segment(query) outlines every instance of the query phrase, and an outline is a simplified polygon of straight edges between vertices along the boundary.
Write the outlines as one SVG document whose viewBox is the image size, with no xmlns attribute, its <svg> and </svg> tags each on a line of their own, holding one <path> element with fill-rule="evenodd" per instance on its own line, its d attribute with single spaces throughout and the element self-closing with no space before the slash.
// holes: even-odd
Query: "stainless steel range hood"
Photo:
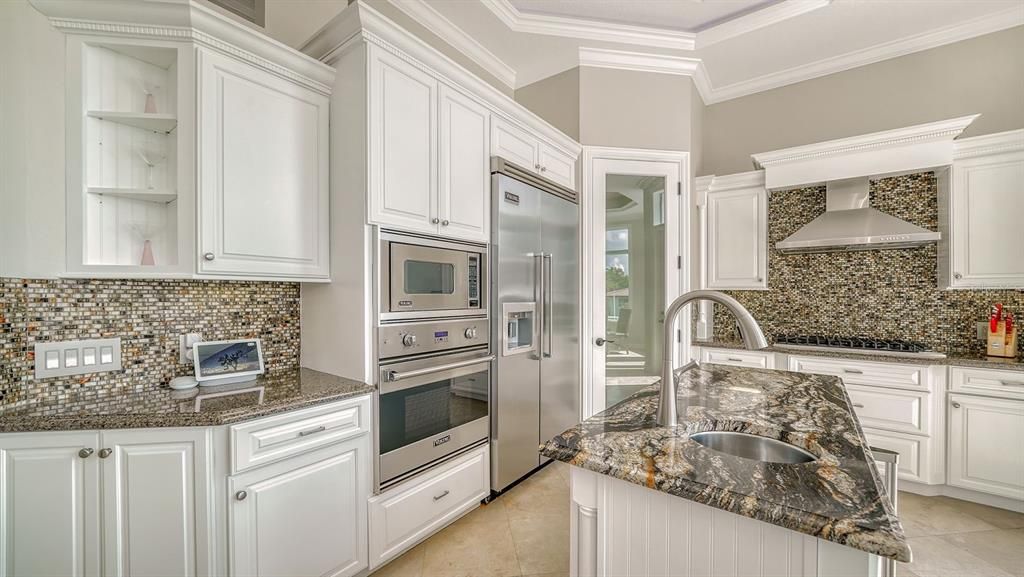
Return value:
<svg viewBox="0 0 1024 577">
<path fill-rule="evenodd" d="M 941 235 L 882 212 L 869 206 L 869 179 L 865 177 L 826 182 L 826 212 L 783 240 L 776 243 L 776 248 L 782 253 L 801 253 L 893 249 L 915 247 L 938 241 Z"/>
</svg>

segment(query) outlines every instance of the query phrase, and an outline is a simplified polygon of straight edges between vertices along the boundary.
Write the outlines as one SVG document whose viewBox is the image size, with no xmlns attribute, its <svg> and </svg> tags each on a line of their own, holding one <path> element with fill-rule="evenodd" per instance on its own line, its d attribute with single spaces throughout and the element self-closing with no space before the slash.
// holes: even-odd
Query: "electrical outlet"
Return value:
<svg viewBox="0 0 1024 577">
<path fill-rule="evenodd" d="M 201 334 L 197 333 L 188 333 L 179 337 L 179 362 L 182 364 L 193 364 L 193 343 L 202 342 L 203 338 Z"/>
<path fill-rule="evenodd" d="M 120 337 L 118 338 L 36 343 L 34 348 L 35 362 L 35 379 L 122 370 Z"/>
<path fill-rule="evenodd" d="M 977 324 L 977 336 L 978 340 L 987 342 L 988 335 L 989 321 L 978 321 Z"/>
</svg>

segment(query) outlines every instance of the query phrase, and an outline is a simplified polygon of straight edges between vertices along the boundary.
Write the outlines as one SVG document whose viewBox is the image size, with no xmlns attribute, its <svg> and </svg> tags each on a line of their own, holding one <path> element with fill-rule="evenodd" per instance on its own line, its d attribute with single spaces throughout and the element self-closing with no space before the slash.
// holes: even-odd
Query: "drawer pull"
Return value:
<svg viewBox="0 0 1024 577">
<path fill-rule="evenodd" d="M 847 368 L 843 367 L 845 368 L 842 369 L 844 373 L 855 374 L 863 374 L 863 370 Z"/>
<path fill-rule="evenodd" d="M 299 437 L 303 437 L 325 431 L 327 426 L 322 425 L 305 431 L 300 431 L 298 434 Z"/>
<path fill-rule="evenodd" d="M 1019 386 L 1024 383 L 1010 381 L 1006 381 L 1000 380 L 999 383 L 1003 386 Z"/>
<path fill-rule="evenodd" d="M 864 404 L 860 403 L 855 403 L 854 402 L 853 407 L 858 408 L 864 408 L 865 406 Z"/>
<path fill-rule="evenodd" d="M 450 491 L 448 490 L 444 490 L 443 492 L 433 497 L 433 499 L 435 502 L 440 500 L 449 495 Z"/>
<path fill-rule="evenodd" d="M 727 359 L 728 361 L 737 362 L 744 362 L 744 359 L 732 357 L 728 357 Z"/>
</svg>

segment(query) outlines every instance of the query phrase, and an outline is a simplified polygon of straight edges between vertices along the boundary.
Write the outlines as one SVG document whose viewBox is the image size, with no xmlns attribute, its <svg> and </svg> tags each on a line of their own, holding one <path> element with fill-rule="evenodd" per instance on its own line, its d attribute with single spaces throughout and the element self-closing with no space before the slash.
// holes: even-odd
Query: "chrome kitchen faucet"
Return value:
<svg viewBox="0 0 1024 577">
<path fill-rule="evenodd" d="M 667 308 L 664 321 L 663 366 L 657 420 L 660 426 L 673 427 L 678 424 L 676 384 L 673 374 L 674 370 L 671 351 L 675 338 L 674 326 L 676 318 L 684 306 L 693 301 L 700 300 L 708 300 L 725 306 L 736 318 L 745 347 L 750 350 L 757 350 L 767 348 L 768 344 L 760 327 L 749 311 L 733 298 L 722 292 L 709 290 L 694 290 L 679 296 Z M 699 366 L 698 361 L 694 360 L 683 366 L 683 372 Z"/>
</svg>

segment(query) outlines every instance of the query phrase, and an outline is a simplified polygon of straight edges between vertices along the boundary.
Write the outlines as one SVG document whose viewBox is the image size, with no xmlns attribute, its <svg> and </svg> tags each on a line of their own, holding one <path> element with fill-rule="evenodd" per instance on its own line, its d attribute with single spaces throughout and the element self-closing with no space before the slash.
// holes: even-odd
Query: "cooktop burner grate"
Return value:
<svg viewBox="0 0 1024 577">
<path fill-rule="evenodd" d="M 801 345 L 885 352 L 897 352 L 914 353 L 929 352 L 928 347 L 922 343 L 903 340 L 877 339 L 865 337 L 824 336 L 817 335 L 778 335 L 774 338 L 777 344 Z"/>
</svg>

